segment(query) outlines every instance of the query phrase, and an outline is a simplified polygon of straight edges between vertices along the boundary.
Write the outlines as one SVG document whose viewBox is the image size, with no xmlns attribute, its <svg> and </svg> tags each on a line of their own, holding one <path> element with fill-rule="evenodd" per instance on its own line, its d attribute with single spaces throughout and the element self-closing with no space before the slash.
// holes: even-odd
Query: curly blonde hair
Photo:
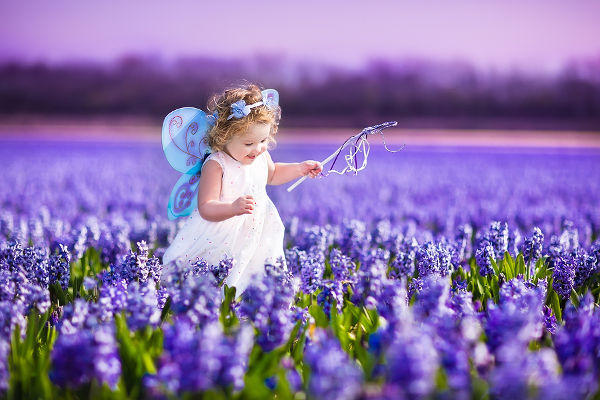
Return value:
<svg viewBox="0 0 600 400">
<path fill-rule="evenodd" d="M 227 143 L 234 137 L 247 131 L 250 125 L 254 123 L 262 123 L 271 125 L 271 130 L 269 138 L 270 145 L 275 142 L 274 137 L 277 131 L 281 113 L 280 106 L 275 109 L 270 109 L 262 105 L 261 106 L 253 107 L 248 115 L 239 119 L 235 118 L 227 119 L 232 112 L 231 105 L 237 101 L 244 100 L 248 105 L 253 104 L 262 100 L 262 95 L 261 90 L 256 84 L 249 84 L 248 86 L 229 89 L 220 94 L 212 96 L 207 105 L 207 108 L 210 113 L 218 112 L 218 117 L 215 124 L 212 128 L 206 135 L 206 140 L 209 147 L 214 151 L 222 151 Z"/>
</svg>

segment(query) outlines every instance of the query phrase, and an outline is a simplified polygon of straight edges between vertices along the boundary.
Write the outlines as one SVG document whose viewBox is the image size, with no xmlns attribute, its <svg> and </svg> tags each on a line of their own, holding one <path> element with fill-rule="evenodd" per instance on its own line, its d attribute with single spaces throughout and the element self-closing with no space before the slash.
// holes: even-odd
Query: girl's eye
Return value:
<svg viewBox="0 0 600 400">
<path fill-rule="evenodd" d="M 261 139 L 261 143 L 265 143 L 267 139 L 263 139 L 262 141 Z"/>
<path fill-rule="evenodd" d="M 253 144 L 251 143 L 247 144 L 244 145 L 248 146 L 251 146 Z"/>
</svg>

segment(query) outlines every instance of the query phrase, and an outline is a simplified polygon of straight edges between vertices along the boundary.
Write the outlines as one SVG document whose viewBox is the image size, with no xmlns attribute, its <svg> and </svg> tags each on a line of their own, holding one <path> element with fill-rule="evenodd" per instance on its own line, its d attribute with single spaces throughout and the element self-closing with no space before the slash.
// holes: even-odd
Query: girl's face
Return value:
<svg viewBox="0 0 600 400">
<path fill-rule="evenodd" d="M 267 150 L 271 128 L 270 124 L 254 123 L 249 126 L 247 131 L 241 135 L 235 136 L 225 145 L 225 152 L 242 164 L 247 165 L 251 164 L 260 154 Z"/>
</svg>

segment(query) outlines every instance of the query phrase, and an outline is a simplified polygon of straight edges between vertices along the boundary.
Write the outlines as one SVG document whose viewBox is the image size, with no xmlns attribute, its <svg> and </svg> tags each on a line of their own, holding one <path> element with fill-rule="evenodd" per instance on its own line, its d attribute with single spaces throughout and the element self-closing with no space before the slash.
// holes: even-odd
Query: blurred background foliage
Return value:
<svg viewBox="0 0 600 400">
<path fill-rule="evenodd" d="M 110 63 L 65 61 L 58 63 L 6 61 L 0 65 L 0 117 L 18 118 L 25 115 L 50 116 L 135 116 L 158 121 L 171 110 L 183 106 L 205 107 L 207 98 L 225 87 L 242 82 L 240 78 L 280 90 L 285 118 L 281 121 L 288 127 L 356 127 L 377 119 L 397 119 L 406 127 L 477 129 L 557 129 L 598 130 L 600 126 L 600 57 L 574 60 L 565 64 L 559 71 L 551 74 L 535 74 L 516 69 L 505 71 L 481 70 L 466 62 L 444 62 L 414 58 L 396 59 L 373 59 L 361 68 L 347 68 L 315 62 L 292 61 L 278 54 L 261 54 L 242 58 L 182 57 L 167 62 L 163 58 L 130 53 Z"/>
</svg>

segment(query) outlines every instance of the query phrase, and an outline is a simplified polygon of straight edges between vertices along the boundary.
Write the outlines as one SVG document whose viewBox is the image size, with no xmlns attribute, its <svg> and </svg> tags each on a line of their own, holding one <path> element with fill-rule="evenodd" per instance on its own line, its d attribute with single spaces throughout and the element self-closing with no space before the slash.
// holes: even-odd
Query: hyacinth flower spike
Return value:
<svg viewBox="0 0 600 400">
<path fill-rule="evenodd" d="M 351 172 L 357 173 L 366 168 L 370 148 L 368 140 L 368 136 L 374 134 L 381 133 L 385 149 L 389 152 L 393 153 L 402 150 L 404 146 L 397 150 L 391 150 L 386 146 L 383 130 L 397 125 L 397 121 L 391 121 L 364 128 L 360 133 L 350 137 L 333 153 L 321 162 L 322 166 L 334 160 L 329 169 L 324 175 L 325 176 L 331 173 L 335 173 L 341 175 Z M 340 171 L 334 169 L 335 164 L 342 151 L 349 146 L 351 146 L 348 154 L 345 155 L 346 166 Z M 290 192 L 303 182 L 307 178 L 304 175 L 291 185 L 286 191 Z M 358 156 L 361 152 L 363 155 L 362 163 L 359 167 Z"/>
</svg>

